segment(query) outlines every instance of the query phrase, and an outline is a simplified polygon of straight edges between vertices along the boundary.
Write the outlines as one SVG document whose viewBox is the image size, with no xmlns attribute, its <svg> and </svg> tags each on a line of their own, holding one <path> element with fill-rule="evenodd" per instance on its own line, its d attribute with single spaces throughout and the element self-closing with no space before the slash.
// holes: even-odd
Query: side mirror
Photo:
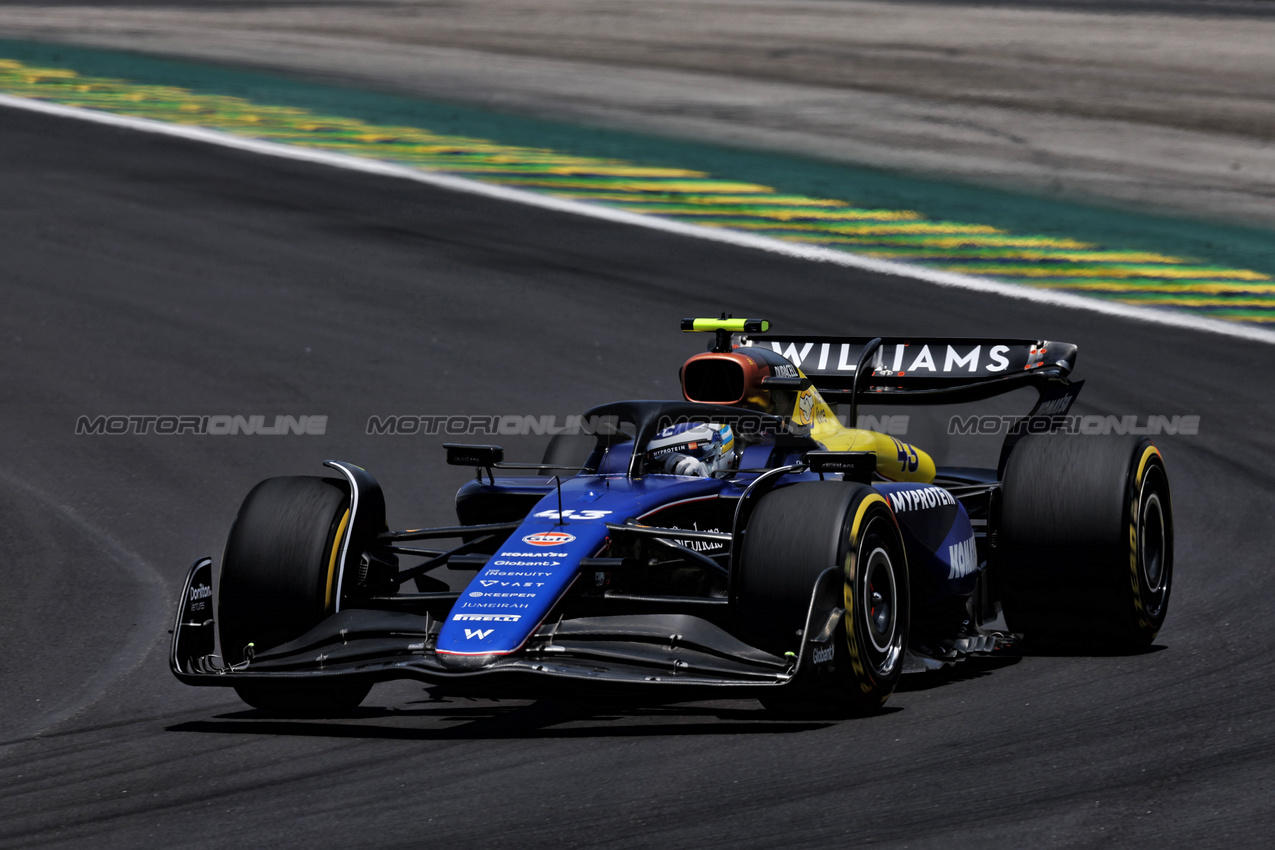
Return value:
<svg viewBox="0 0 1275 850">
<path fill-rule="evenodd" d="M 446 451 L 446 462 L 450 465 L 490 468 L 499 464 L 503 461 L 503 448 L 499 446 L 455 444 L 443 444 Z"/>
<path fill-rule="evenodd" d="M 805 458 L 810 470 L 819 474 L 832 473 L 842 473 L 843 480 L 870 483 L 876 467 L 876 453 L 860 451 L 851 452 L 811 451 L 806 453 Z"/>
</svg>

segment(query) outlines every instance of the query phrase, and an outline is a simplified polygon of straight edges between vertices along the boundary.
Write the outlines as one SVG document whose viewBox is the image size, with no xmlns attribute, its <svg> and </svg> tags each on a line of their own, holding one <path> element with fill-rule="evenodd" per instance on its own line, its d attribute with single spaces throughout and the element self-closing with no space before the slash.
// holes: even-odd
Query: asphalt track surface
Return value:
<svg viewBox="0 0 1275 850">
<path fill-rule="evenodd" d="M 849 846 L 1263 846 L 1275 821 L 1272 804 L 1271 470 L 1275 465 L 1270 346 L 909 282 L 373 177 L 39 115 L 0 109 L 0 253 L 3 458 L 0 462 L 0 676 L 0 846 L 359 846 L 692 847 Z M 1082 413 L 1201 414 L 1201 435 L 1160 438 L 1174 487 L 1178 574 L 1167 625 L 1150 653 L 1121 657 L 1028 656 L 1015 664 L 908 682 L 879 717 L 848 722 L 776 721 L 749 700 L 644 708 L 434 698 L 418 683 L 379 685 L 353 719 L 274 721 L 244 707 L 229 691 L 182 687 L 166 670 L 167 631 L 186 566 L 199 555 L 218 555 L 240 498 L 261 477 L 318 473 L 326 456 L 357 461 L 382 479 L 393 526 L 449 521 L 451 492 L 465 476 L 442 465 L 441 438 L 365 436 L 366 416 L 396 413 L 571 413 L 614 398 L 675 395 L 677 366 L 703 342 L 676 333 L 677 319 L 724 310 L 767 317 L 789 332 L 1017 335 L 1079 342 Z M 329 414 L 324 437 L 74 436 L 80 414 Z"/>
</svg>

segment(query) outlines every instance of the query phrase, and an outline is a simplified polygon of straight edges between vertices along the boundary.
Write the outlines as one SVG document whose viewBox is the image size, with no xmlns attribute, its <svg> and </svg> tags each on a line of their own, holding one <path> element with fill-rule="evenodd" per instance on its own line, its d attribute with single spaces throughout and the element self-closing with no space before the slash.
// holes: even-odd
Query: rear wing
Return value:
<svg viewBox="0 0 1275 850">
<path fill-rule="evenodd" d="M 1077 354 L 1077 345 L 1057 341 L 992 338 L 897 337 L 873 339 L 860 337 L 802 336 L 774 334 L 735 334 L 734 344 L 762 346 L 779 353 L 801 369 L 827 401 L 866 404 L 934 404 L 976 401 L 1026 386 L 1036 388 L 1044 397 L 1067 387 Z M 861 360 L 864 364 L 863 374 L 858 376 L 856 397 L 856 374 Z"/>
</svg>

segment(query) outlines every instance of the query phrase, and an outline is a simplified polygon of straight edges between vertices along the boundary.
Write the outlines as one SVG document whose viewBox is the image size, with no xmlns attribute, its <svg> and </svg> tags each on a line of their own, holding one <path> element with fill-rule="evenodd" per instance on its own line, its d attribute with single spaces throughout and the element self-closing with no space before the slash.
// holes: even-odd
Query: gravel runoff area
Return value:
<svg viewBox="0 0 1275 850">
<path fill-rule="evenodd" d="M 751 148 L 779 150 L 986 185 L 1263 227 L 1275 224 L 1275 3 L 1264 0 L 1115 0 L 1111 2 L 858 2 L 854 0 L 538 0 L 143 0 L 85 3 L 47 2 L 0 6 L 0 36 L 118 48 L 297 73 L 312 78 L 526 114 Z"/>
</svg>

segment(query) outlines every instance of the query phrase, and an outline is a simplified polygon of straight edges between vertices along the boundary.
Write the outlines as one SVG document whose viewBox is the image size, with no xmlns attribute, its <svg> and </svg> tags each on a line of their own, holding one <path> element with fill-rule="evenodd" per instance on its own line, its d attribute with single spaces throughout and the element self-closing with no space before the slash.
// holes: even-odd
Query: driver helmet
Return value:
<svg viewBox="0 0 1275 850">
<path fill-rule="evenodd" d="M 721 470 L 729 469 L 735 460 L 735 438 L 730 425 L 709 423 L 682 423 L 659 431 L 648 444 L 646 456 L 648 472 L 709 477 Z"/>
</svg>

